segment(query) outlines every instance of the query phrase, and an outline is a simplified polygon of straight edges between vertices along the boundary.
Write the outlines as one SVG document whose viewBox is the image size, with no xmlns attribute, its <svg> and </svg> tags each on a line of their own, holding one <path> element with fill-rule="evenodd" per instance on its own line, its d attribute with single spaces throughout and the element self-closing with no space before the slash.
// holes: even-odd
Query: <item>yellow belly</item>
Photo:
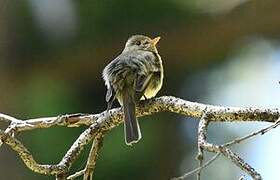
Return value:
<svg viewBox="0 0 280 180">
<path fill-rule="evenodd" d="M 144 93 L 145 97 L 149 99 L 155 96 L 156 96 L 157 92 L 158 93 L 162 86 L 162 78 L 156 87 L 151 85 L 148 85 L 148 86 Z M 140 99 L 142 100 L 145 98 L 143 97 Z"/>
</svg>

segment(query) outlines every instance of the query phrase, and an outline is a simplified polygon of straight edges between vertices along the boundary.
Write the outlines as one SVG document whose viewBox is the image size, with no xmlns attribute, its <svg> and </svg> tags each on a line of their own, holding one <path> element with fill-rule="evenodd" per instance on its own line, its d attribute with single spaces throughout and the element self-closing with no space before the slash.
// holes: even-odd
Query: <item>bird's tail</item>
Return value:
<svg viewBox="0 0 280 180">
<path fill-rule="evenodd" d="M 125 141 L 127 145 L 132 145 L 133 143 L 137 143 L 141 138 L 141 133 L 138 121 L 136 117 L 135 110 L 136 112 L 136 107 L 133 93 L 132 93 L 128 90 L 123 92 L 123 102 L 124 120 L 124 125 L 125 137 Z"/>
</svg>

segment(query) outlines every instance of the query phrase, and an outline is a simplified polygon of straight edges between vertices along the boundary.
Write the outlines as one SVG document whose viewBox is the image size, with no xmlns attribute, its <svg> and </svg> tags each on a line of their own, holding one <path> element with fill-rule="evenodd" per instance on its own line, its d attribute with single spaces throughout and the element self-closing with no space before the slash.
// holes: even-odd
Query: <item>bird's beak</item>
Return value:
<svg viewBox="0 0 280 180">
<path fill-rule="evenodd" d="M 159 41 L 161 37 L 157 37 L 151 40 L 152 45 L 156 46 L 156 45 Z"/>
</svg>

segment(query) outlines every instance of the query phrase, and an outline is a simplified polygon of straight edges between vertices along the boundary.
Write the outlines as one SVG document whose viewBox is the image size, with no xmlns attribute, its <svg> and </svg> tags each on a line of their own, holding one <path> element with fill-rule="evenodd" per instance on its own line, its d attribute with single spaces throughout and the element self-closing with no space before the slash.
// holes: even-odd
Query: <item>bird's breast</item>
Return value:
<svg viewBox="0 0 280 180">
<path fill-rule="evenodd" d="M 145 91 L 144 94 L 146 98 L 150 98 L 154 97 L 158 93 L 162 86 L 163 82 L 163 71 L 161 71 L 159 72 L 154 74 L 154 75 L 151 80 L 151 81 Z"/>
</svg>

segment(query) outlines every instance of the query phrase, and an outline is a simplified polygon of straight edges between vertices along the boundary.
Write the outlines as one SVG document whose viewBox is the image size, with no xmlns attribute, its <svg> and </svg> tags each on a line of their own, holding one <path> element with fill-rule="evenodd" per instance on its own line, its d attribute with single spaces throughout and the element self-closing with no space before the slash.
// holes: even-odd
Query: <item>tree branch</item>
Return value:
<svg viewBox="0 0 280 180">
<path fill-rule="evenodd" d="M 190 176 L 195 173 L 197 173 L 203 169 L 208 166 L 213 162 L 219 157 L 221 153 L 216 153 L 213 157 L 204 164 L 193 170 L 188 172 L 188 173 L 185 174 L 179 177 L 173 178 L 170 180 L 182 180 Z"/>
<path fill-rule="evenodd" d="M 104 134 L 103 133 L 99 133 L 95 138 L 91 148 L 87 162 L 85 169 L 84 176 L 83 180 L 90 180 L 92 179 L 94 170 L 96 165 L 96 161 L 98 156 L 98 152 L 100 151 L 103 141 Z"/>
<path fill-rule="evenodd" d="M 78 176 L 84 174 L 84 177 L 91 179 L 96 162 L 96 158 L 101 145 L 103 133 L 117 126 L 123 122 L 123 114 L 121 108 L 116 108 L 109 111 L 105 111 L 98 114 L 77 114 L 63 115 L 55 117 L 50 117 L 22 120 L 0 113 L 0 121 L 10 124 L 6 130 L 0 130 L 0 140 L 11 147 L 19 156 L 28 168 L 37 173 L 49 175 L 55 175 L 56 177 L 65 179 L 68 172 L 72 165 L 86 145 L 94 138 L 94 141 L 87 165 L 85 169 L 67 178 L 70 179 Z M 164 96 L 158 98 L 142 101 L 138 105 L 136 113 L 138 117 L 149 115 L 154 113 L 166 111 L 196 118 L 201 118 L 199 125 L 198 138 L 199 157 L 201 158 L 198 178 L 200 178 L 200 172 L 202 168 L 203 151 L 207 151 L 211 152 L 220 153 L 227 157 L 244 171 L 250 175 L 255 179 L 261 179 L 261 175 L 237 155 L 225 146 L 219 146 L 206 142 L 207 125 L 212 122 L 255 121 L 274 122 L 279 118 L 280 114 L 279 109 L 254 108 L 225 107 L 209 105 L 192 102 L 170 96 Z M 58 126 L 77 127 L 83 125 L 88 126 L 72 145 L 59 163 L 52 165 L 43 165 L 36 162 L 26 147 L 18 140 L 13 136 L 17 132 L 22 132 L 40 128 L 49 128 L 53 126 Z M 257 133 L 257 134 L 266 132 L 272 128 Z"/>
<path fill-rule="evenodd" d="M 240 157 L 225 146 L 221 145 L 222 146 L 215 145 L 207 142 L 206 138 L 207 136 L 207 128 L 209 124 L 209 121 L 207 120 L 208 114 L 206 113 L 207 114 L 203 115 L 200 121 L 198 129 L 198 146 L 209 152 L 221 153 L 230 160 L 237 166 L 248 174 L 255 180 L 261 180 L 262 178 L 260 174 L 252 167 L 247 163 Z"/>
<path fill-rule="evenodd" d="M 275 123 L 265 128 L 259 130 L 255 132 L 253 132 L 247 135 L 240 138 L 235 139 L 229 142 L 222 145 L 224 147 L 230 146 L 234 144 L 237 144 L 248 139 L 260 134 L 262 135 L 275 128 L 279 126 L 280 124 L 280 119 L 278 119 Z"/>
</svg>

